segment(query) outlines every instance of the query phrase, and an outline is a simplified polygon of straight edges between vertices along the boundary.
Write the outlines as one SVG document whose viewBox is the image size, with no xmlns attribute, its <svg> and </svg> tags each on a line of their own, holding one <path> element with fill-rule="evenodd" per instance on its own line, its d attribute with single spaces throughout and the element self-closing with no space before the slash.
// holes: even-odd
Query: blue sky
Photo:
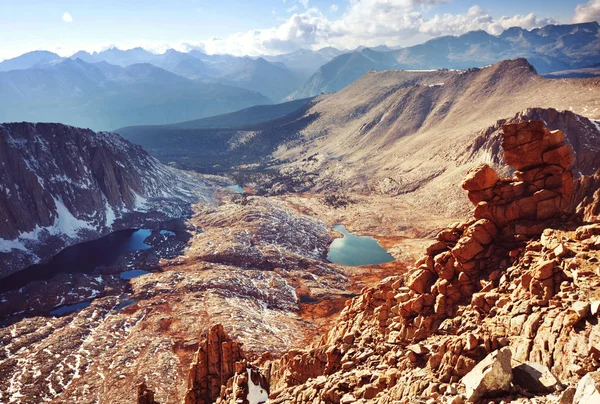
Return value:
<svg viewBox="0 0 600 404">
<path fill-rule="evenodd" d="M 445 34 L 458 35 L 473 29 L 483 29 L 496 35 L 509 26 L 516 25 L 529 29 L 551 23 L 565 23 L 600 20 L 600 0 L 506 0 L 502 1 L 420 0 L 215 0 L 0 0 L 0 59 L 13 57 L 31 50 L 46 49 L 67 56 L 80 49 L 92 51 L 114 46 L 125 49 L 140 46 L 159 53 L 170 47 L 182 50 L 197 47 L 212 53 L 224 53 L 257 55 L 285 53 L 301 48 L 317 49 L 326 46 L 351 49 L 359 45 L 373 46 L 381 44 L 392 46 L 408 46 Z"/>
</svg>

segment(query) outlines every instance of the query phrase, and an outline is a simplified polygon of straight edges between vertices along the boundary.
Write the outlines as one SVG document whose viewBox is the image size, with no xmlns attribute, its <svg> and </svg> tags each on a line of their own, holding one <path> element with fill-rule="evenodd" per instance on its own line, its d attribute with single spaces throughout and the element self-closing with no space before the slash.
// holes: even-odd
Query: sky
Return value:
<svg viewBox="0 0 600 404">
<path fill-rule="evenodd" d="M 112 47 L 127 49 L 140 46 L 159 54 L 170 47 L 184 52 L 195 47 L 209 53 L 225 53 L 254 56 L 287 53 L 303 48 L 316 50 L 328 46 L 344 49 L 353 49 L 360 45 L 367 46 L 387 45 L 393 47 L 409 46 L 443 35 L 459 35 L 471 30 L 482 29 L 496 35 L 512 25 L 530 29 L 549 24 L 600 21 L 600 0 L 477 0 L 473 1 L 451 0 L 181 0 L 0 0 L 0 60 L 11 58 L 32 50 L 50 50 L 62 56 L 69 56 L 79 50 L 99 51 Z"/>
</svg>

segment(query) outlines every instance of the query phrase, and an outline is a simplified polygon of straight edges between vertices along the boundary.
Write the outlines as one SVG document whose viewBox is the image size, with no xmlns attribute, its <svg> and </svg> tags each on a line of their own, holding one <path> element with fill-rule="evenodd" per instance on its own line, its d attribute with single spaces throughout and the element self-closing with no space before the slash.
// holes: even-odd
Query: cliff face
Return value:
<svg viewBox="0 0 600 404">
<path fill-rule="evenodd" d="M 141 149 L 112 133 L 98 132 L 57 124 L 8 123 L 0 125 L 0 221 L 0 278 L 32 264 L 45 259 L 68 245 L 98 237 L 115 230 L 134 227 L 185 214 L 191 203 L 208 194 L 206 188 L 201 181 L 187 174 L 164 166 Z"/>
</svg>

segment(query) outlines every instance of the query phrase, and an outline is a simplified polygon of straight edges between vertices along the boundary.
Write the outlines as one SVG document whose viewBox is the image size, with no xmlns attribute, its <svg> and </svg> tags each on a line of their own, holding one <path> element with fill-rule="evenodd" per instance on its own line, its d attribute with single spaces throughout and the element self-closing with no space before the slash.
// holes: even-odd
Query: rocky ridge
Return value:
<svg viewBox="0 0 600 404">
<path fill-rule="evenodd" d="M 0 229 L 0 278 L 32 264 L 47 259 L 66 246 L 99 237 L 113 231 L 144 226 L 191 213 L 191 204 L 201 199 L 210 200 L 210 188 L 202 178 L 163 165 L 139 148 L 113 133 L 95 133 L 87 129 L 81 129 L 58 124 L 5 123 L 0 126 L 0 166 L 11 167 L 0 172 L 0 210 L 2 214 L 2 225 Z"/>
<path fill-rule="evenodd" d="M 472 169 L 462 185 L 476 206 L 472 220 L 451 225 L 440 232 L 421 260 L 404 275 L 388 277 L 374 287 L 364 289 L 359 297 L 348 301 L 335 326 L 308 349 L 291 350 L 278 359 L 264 357 L 256 360 L 269 392 L 269 403 L 446 402 L 454 404 L 485 399 L 491 401 L 586 403 L 600 391 L 595 372 L 600 365 L 600 329 L 597 318 L 600 313 L 600 283 L 597 279 L 600 254 L 600 224 L 596 220 L 597 199 L 596 176 L 579 180 L 574 188 L 572 175 L 573 153 L 561 131 L 549 131 L 541 121 L 526 121 L 503 126 L 504 159 L 516 169 L 512 178 L 501 178 L 490 166 L 483 165 Z M 248 387 L 247 380 L 234 377 L 222 387 L 219 402 L 251 402 L 249 396 L 239 398 L 233 391 Z"/>
</svg>

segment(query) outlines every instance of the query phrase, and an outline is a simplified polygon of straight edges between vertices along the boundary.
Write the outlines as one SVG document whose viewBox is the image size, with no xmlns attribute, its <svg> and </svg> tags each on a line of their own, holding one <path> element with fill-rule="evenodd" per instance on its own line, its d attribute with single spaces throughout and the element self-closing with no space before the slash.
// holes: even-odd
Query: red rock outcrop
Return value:
<svg viewBox="0 0 600 404">
<path fill-rule="evenodd" d="M 577 180 L 575 184 L 574 195 L 575 195 L 574 200 L 578 204 L 575 208 L 577 213 L 584 221 L 589 223 L 594 222 L 600 222 L 600 169 L 594 174 L 589 176 L 585 176 Z"/>
<path fill-rule="evenodd" d="M 386 278 L 377 287 L 364 289 L 360 296 L 348 302 L 336 325 L 310 349 L 290 352 L 280 359 L 264 363 L 263 367 L 271 388 L 270 402 L 279 403 L 349 403 L 367 400 L 383 403 L 400 402 L 462 402 L 466 390 L 460 380 L 490 353 L 508 345 L 516 361 L 527 361 L 547 367 L 563 384 L 576 383 L 581 376 L 600 367 L 598 351 L 600 283 L 594 280 L 594 266 L 600 255 L 598 224 L 563 230 L 548 229 L 554 225 L 567 226 L 573 189 L 570 168 L 574 158 L 561 132 L 548 132 L 541 122 L 525 122 L 504 127 L 505 158 L 518 169 L 512 179 L 501 179 L 490 167 L 482 166 L 470 172 L 463 185 L 477 206 L 474 218 L 441 231 L 422 259 L 405 276 Z M 510 397 L 535 394 L 515 385 L 503 393 Z"/>
<path fill-rule="evenodd" d="M 239 370 L 239 362 L 245 359 L 240 344 L 232 340 L 225 332 L 222 325 L 216 325 L 210 329 L 195 355 L 188 377 L 188 388 L 185 398 L 185 404 L 208 404 L 212 403 L 220 396 L 222 386 L 226 385 L 228 380 Z"/>
<path fill-rule="evenodd" d="M 573 151 L 565 141 L 565 135 L 561 130 L 550 131 L 545 128 L 542 121 L 526 121 L 521 123 L 504 125 L 502 146 L 504 150 L 504 161 L 516 170 L 513 177 L 509 179 L 500 179 L 491 168 L 485 165 L 472 169 L 463 183 L 463 188 L 468 191 L 468 197 L 476 206 L 474 217 L 478 219 L 488 219 L 501 229 L 503 238 L 508 241 L 516 235 L 523 236 L 539 235 L 551 219 L 555 219 L 567 213 L 573 192 L 573 176 L 570 169 L 574 161 Z"/>
</svg>

